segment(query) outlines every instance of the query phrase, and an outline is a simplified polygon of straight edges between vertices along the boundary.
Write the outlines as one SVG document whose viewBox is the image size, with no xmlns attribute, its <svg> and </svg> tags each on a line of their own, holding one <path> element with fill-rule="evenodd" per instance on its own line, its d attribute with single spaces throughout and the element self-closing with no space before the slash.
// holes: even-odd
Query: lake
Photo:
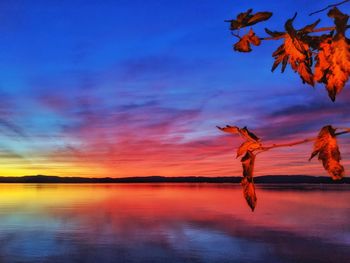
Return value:
<svg viewBox="0 0 350 263">
<path fill-rule="evenodd" d="M 0 262 L 193 262 L 306 262 L 350 262 L 350 186 L 336 185 L 329 187 L 309 186 L 295 189 L 266 186 L 257 188 L 258 203 L 255 213 L 251 212 L 244 199 L 239 185 L 229 184 L 0 184 Z"/>
</svg>

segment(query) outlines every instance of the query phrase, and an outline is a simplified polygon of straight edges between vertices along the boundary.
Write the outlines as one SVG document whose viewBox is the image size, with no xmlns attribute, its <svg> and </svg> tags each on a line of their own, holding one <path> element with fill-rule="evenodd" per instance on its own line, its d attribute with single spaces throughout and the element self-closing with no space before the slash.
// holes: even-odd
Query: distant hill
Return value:
<svg viewBox="0 0 350 263">
<path fill-rule="evenodd" d="M 111 177 L 101 178 L 71 177 L 48 176 L 44 175 L 36 175 L 34 176 L 12 177 L 0 177 L 0 183 L 240 183 L 242 177 L 210 177 L 198 176 L 176 177 L 148 176 L 144 177 L 109 178 Z M 298 175 L 268 175 L 266 176 L 259 176 L 254 178 L 254 182 L 257 184 L 350 184 L 350 178 L 344 178 L 338 181 L 334 181 L 329 177 Z"/>
</svg>

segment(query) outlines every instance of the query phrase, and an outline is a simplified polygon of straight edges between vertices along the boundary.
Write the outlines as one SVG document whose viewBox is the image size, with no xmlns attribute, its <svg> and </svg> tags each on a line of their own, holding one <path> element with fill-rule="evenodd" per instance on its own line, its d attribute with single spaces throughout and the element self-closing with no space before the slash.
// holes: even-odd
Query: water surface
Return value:
<svg viewBox="0 0 350 263">
<path fill-rule="evenodd" d="M 284 189 L 273 187 L 257 188 L 258 206 L 253 214 L 244 201 L 240 186 L 228 184 L 95 184 L 39 184 L 0 184 L 0 262 L 245 262 L 350 262 L 350 188 L 340 185 L 335 186 L 330 189 L 326 187 L 308 187 L 301 189 Z"/>
</svg>

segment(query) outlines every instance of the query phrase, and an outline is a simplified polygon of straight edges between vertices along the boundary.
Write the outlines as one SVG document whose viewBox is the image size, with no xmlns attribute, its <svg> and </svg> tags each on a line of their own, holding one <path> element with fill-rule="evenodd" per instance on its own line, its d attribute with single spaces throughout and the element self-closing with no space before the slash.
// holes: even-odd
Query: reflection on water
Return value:
<svg viewBox="0 0 350 263">
<path fill-rule="evenodd" d="M 221 262 L 350 262 L 350 189 L 341 189 L 283 190 L 276 188 L 257 189 L 259 198 L 256 210 L 253 214 L 243 200 L 240 187 L 235 185 L 175 184 L 59 185 L 0 185 L 0 262 Z"/>
</svg>

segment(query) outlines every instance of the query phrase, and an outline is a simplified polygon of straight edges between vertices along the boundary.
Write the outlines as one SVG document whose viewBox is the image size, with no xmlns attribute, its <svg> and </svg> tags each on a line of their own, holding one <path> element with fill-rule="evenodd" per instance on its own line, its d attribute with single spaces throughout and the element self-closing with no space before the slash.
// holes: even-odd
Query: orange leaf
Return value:
<svg viewBox="0 0 350 263">
<path fill-rule="evenodd" d="M 234 47 L 233 45 L 235 51 L 244 52 L 248 52 L 252 51 L 250 44 L 248 35 L 244 35 L 238 42 L 234 44 Z"/>
<path fill-rule="evenodd" d="M 236 158 L 237 158 L 244 154 L 248 151 L 252 152 L 256 150 L 261 149 L 262 145 L 260 142 L 252 141 L 245 141 L 245 142 L 241 144 L 237 151 L 237 155 Z"/>
<path fill-rule="evenodd" d="M 239 132 L 241 136 L 247 140 L 258 142 L 256 141 L 260 141 L 260 137 L 259 139 L 255 134 L 250 131 L 249 131 L 247 127 L 243 127 L 242 129 L 239 129 Z"/>
<path fill-rule="evenodd" d="M 276 69 L 281 62 L 282 64 L 282 73 L 283 73 L 287 64 L 289 64 L 295 72 L 297 72 L 303 81 L 303 82 L 313 86 L 314 84 L 314 79 L 311 67 L 312 65 L 312 53 L 309 45 L 305 38 L 305 33 L 307 33 L 308 27 L 305 32 L 295 30 L 292 24 L 295 17 L 286 21 L 285 26 L 287 32 L 284 36 L 284 43 L 271 55 L 276 59 L 272 67 L 272 72 Z M 273 35 L 277 33 L 266 31 Z M 313 25 L 309 25 L 310 29 Z"/>
<path fill-rule="evenodd" d="M 253 10 L 249 9 L 245 12 L 239 13 L 235 21 L 234 19 L 227 21 L 231 23 L 230 29 L 232 30 L 236 30 L 242 28 L 253 25 L 260 22 L 267 20 L 272 16 L 272 12 L 259 12 L 255 14 L 251 14 Z"/>
<path fill-rule="evenodd" d="M 335 130 L 332 126 L 328 125 L 323 127 L 320 131 L 318 135 L 317 139 L 314 145 L 314 149 L 309 160 L 318 155 L 318 159 L 322 161 L 323 166 L 328 172 L 332 176 L 333 180 L 337 180 L 341 179 L 344 175 L 344 167 L 340 163 L 341 157 L 336 138 Z"/>
<path fill-rule="evenodd" d="M 256 46 L 260 45 L 261 42 L 259 38 L 257 37 L 252 29 L 249 30 L 248 34 L 247 34 L 240 38 L 240 40 L 236 43 L 234 45 L 234 49 L 235 51 L 244 52 L 249 52 L 253 49 L 251 49 L 251 44 L 255 45 Z"/>
<path fill-rule="evenodd" d="M 255 188 L 253 178 L 253 172 L 255 159 L 255 155 L 251 152 L 247 151 L 246 155 L 241 159 L 243 170 L 243 178 L 241 182 L 241 184 L 243 188 L 243 194 L 250 208 L 251 208 L 253 212 L 256 206 L 257 200 L 257 198 L 255 192 Z"/>
<path fill-rule="evenodd" d="M 224 128 L 218 126 L 216 127 L 220 130 L 224 132 L 236 134 L 238 134 L 240 129 L 238 127 L 234 126 L 226 125 L 226 127 L 222 127 Z"/>
<path fill-rule="evenodd" d="M 333 37 L 329 36 L 323 38 L 319 45 L 319 52 L 315 58 L 316 61 L 314 78 L 316 82 L 324 83 L 328 92 L 330 98 L 335 101 L 337 95 L 343 88 L 349 79 L 350 73 L 350 40 L 343 35 L 339 34 Z"/>
<path fill-rule="evenodd" d="M 227 126 L 225 127 L 221 127 L 217 126 L 218 129 L 224 132 L 236 134 L 240 134 L 243 138 L 250 141 L 254 141 L 256 142 L 260 141 L 260 138 L 259 138 L 253 133 L 249 131 L 247 127 L 240 128 L 236 126 L 225 125 Z"/>
</svg>

